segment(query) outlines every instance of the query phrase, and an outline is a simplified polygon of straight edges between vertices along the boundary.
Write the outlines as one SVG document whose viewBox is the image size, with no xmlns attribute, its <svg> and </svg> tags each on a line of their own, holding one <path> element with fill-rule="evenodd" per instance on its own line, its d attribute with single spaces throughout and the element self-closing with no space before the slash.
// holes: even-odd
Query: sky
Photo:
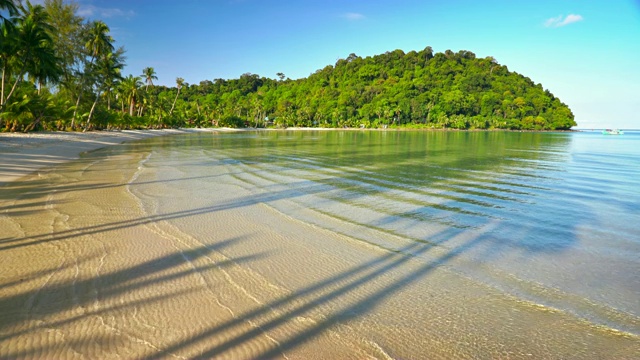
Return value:
<svg viewBox="0 0 640 360">
<path fill-rule="evenodd" d="M 140 75 L 145 67 L 154 67 L 159 78 L 157 84 L 172 86 L 178 76 L 193 85 L 205 80 L 237 78 L 246 72 L 275 79 L 278 71 L 293 79 L 302 78 L 353 53 L 365 57 L 399 49 L 406 52 L 431 46 L 436 52 L 468 50 L 480 57 L 493 56 L 501 64 L 540 83 L 572 109 L 579 128 L 603 128 L 640 129 L 640 0 L 421 0 L 278 0 L 75 0 L 79 5 L 79 14 L 89 19 L 100 19 L 108 24 L 117 46 L 126 47 L 127 64 L 123 74 Z"/>
</svg>

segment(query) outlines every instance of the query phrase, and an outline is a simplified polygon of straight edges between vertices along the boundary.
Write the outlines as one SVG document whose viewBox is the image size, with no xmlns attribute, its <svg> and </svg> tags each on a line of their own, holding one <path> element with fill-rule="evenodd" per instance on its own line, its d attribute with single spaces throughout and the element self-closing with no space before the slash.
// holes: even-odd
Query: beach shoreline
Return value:
<svg viewBox="0 0 640 360">
<path fill-rule="evenodd" d="M 178 129 L 103 131 L 79 132 L 43 132 L 21 133 L 0 133 L 0 187 L 47 168 L 56 165 L 80 158 L 83 153 L 100 149 L 109 146 L 119 145 L 126 142 L 140 140 L 153 137 L 208 132 L 237 132 L 246 131 L 327 130 L 337 130 L 335 129 L 295 128 L 285 129 L 237 128 L 182 128 Z"/>
<path fill-rule="evenodd" d="M 97 131 L 85 132 L 44 132 L 22 133 L 0 133 L 0 186 L 4 185 L 51 166 L 77 159 L 85 152 L 96 150 L 108 146 L 118 145 L 126 142 L 144 139 L 152 137 L 205 132 L 273 131 L 413 131 L 457 131 L 442 129 L 402 129 L 394 128 L 384 129 L 336 128 L 315 128 L 291 127 L 286 129 L 242 128 L 191 128 L 152 130 Z"/>
<path fill-rule="evenodd" d="M 25 133 L 0 133 L 0 186 L 16 181 L 23 177 L 52 166 L 80 158 L 83 153 L 128 142 L 154 137 L 203 132 L 228 131 L 228 129 L 179 129 L 145 130 L 105 131 L 79 132 L 47 132 Z"/>
</svg>

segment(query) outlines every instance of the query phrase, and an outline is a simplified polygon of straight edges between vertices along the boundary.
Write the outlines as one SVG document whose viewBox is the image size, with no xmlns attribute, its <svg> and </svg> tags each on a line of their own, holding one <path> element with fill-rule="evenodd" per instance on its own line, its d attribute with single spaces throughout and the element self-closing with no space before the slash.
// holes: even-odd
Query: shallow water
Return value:
<svg viewBox="0 0 640 360">
<path fill-rule="evenodd" d="M 93 152 L 78 162 L 55 168 L 41 179 L 7 189 L 0 226 L 7 230 L 0 238 L 0 256 L 24 256 L 25 249 L 47 252 L 42 246 L 56 246 L 59 258 L 19 267 L 3 279 L 3 309 L 28 304 L 21 315 L 5 316 L 7 326 L 0 325 L 9 355 L 48 354 L 53 345 L 31 353 L 24 345 L 44 323 L 79 324 L 99 312 L 102 324 L 134 338 L 125 346 L 112 339 L 107 351 L 148 356 L 306 357 L 319 353 L 325 356 L 414 358 L 465 357 L 628 358 L 640 350 L 640 232 L 634 228 L 640 213 L 640 133 L 627 132 L 622 136 L 604 136 L 598 133 L 286 131 L 276 132 L 207 133 L 156 138 Z M 53 290 L 73 294 L 74 304 L 37 308 L 38 298 L 73 260 L 75 267 Z M 73 318 L 74 307 L 86 308 L 92 303 L 96 312 Z M 15 285 L 34 273 L 31 288 Z M 176 296 L 172 291 L 187 291 L 197 287 L 196 294 Z M 88 258 L 85 277 L 77 259 Z M 123 320 L 134 310 L 139 322 Z M 157 329 L 171 325 L 174 332 Z M 78 295 L 78 283 L 87 290 Z"/>
</svg>

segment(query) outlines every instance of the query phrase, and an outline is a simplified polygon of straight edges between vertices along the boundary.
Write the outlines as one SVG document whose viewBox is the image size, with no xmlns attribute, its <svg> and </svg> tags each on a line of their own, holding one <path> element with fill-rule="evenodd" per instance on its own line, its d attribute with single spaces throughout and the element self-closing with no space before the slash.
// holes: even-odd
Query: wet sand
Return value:
<svg viewBox="0 0 640 360">
<path fill-rule="evenodd" d="M 78 153 L 47 150 L 37 144 L 14 153 L 30 154 L 2 179 L 21 176 L 30 168 L 41 171 L 0 186 L 0 358 L 122 358 L 127 359 L 180 358 L 301 358 L 425 358 L 564 358 L 632 358 L 639 345 L 637 337 L 587 325 L 567 314 L 521 302 L 451 272 L 440 265 L 457 256 L 457 251 L 433 254 L 428 262 L 355 242 L 338 233 L 288 217 L 263 202 L 275 200 L 278 194 L 239 186 L 237 168 L 224 166 L 224 158 L 216 159 L 207 178 L 197 180 L 198 197 L 187 187 L 172 185 L 189 179 L 189 174 L 172 173 L 170 164 L 163 170 L 143 171 L 152 151 L 142 146 L 135 151 L 112 151 L 107 158 L 93 153 L 77 159 Z M 415 254 L 431 255 L 430 244 L 412 244 L 405 250 Z M 122 142 L 123 138 L 94 138 L 86 147 Z M 471 246 L 478 236 L 467 232 L 459 242 Z M 28 159 L 46 153 L 45 164 Z M 168 159 L 182 164 L 189 159 Z M 53 160 L 59 165 L 45 168 Z M 58 149 L 69 149 L 60 143 Z"/>
<path fill-rule="evenodd" d="M 167 129 L 165 130 L 136 130 L 114 131 L 102 131 L 82 133 L 63 132 L 13 133 L 0 133 L 0 185 L 13 181 L 44 168 L 79 158 L 82 153 L 109 146 L 120 144 L 124 142 L 138 140 L 151 137 L 202 131 L 215 131 L 204 129 Z"/>
</svg>

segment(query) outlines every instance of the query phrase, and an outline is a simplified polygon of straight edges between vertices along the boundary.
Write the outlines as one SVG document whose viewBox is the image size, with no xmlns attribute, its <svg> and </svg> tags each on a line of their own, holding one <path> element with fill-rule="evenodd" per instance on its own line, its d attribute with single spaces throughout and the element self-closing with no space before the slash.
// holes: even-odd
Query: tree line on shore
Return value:
<svg viewBox="0 0 640 360">
<path fill-rule="evenodd" d="M 178 77 L 175 87 L 153 85 L 158 76 L 152 67 L 145 68 L 139 76 L 121 74 L 126 61 L 124 48 L 116 47 L 107 25 L 101 21 L 89 21 L 78 15 L 78 4 L 61 0 L 45 0 L 44 5 L 34 5 L 27 1 L 0 0 L 0 66 L 2 70 L 2 86 L 0 100 L 0 131 L 113 129 L 222 126 L 233 127 L 288 127 L 295 126 L 318 127 L 353 127 L 372 128 L 395 127 L 472 129 L 566 130 L 576 125 L 571 110 L 550 92 L 526 77 L 511 71 L 491 57 L 479 58 L 469 51 L 434 53 L 431 47 L 407 53 L 397 50 L 365 58 L 352 54 L 302 79 L 292 80 L 279 72 L 276 80 L 247 72 L 236 79 L 213 79 L 190 85 Z"/>
</svg>

